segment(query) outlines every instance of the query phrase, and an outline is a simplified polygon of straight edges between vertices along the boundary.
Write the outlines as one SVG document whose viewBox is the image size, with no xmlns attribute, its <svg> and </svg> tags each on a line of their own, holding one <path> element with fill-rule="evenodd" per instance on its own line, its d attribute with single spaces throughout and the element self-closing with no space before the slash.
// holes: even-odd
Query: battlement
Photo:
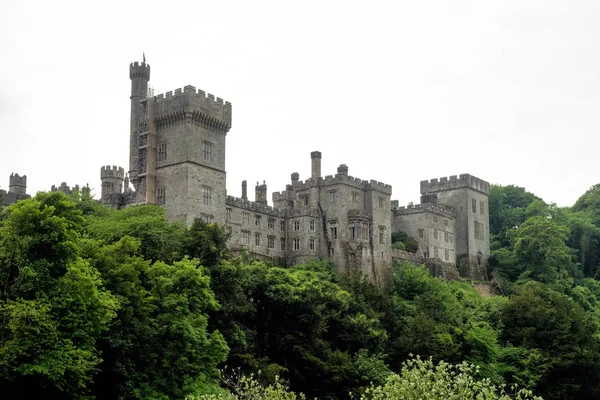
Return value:
<svg viewBox="0 0 600 400">
<path fill-rule="evenodd" d="M 124 179 L 125 173 L 124 168 L 115 166 L 110 166 L 109 165 L 101 167 L 101 179 L 114 178 L 120 179 L 120 180 Z"/>
<path fill-rule="evenodd" d="M 431 212 L 444 217 L 451 218 L 455 218 L 456 214 L 456 210 L 452 207 L 447 205 L 440 204 L 424 203 L 426 204 L 408 205 L 409 206 L 394 207 L 393 211 L 395 215 L 402 215 L 415 214 L 427 212 Z"/>
<path fill-rule="evenodd" d="M 26 188 L 27 182 L 27 177 L 26 175 L 20 176 L 19 174 L 13 173 L 10 175 L 9 184 L 9 188 L 15 186 L 25 186 Z"/>
<path fill-rule="evenodd" d="M 138 63 L 140 62 L 134 62 L 130 64 L 130 79 L 139 78 L 144 78 L 147 80 L 151 79 L 150 78 L 150 65 L 144 62 Z"/>
<path fill-rule="evenodd" d="M 453 190 L 461 188 L 470 188 L 476 190 L 485 194 L 489 194 L 490 188 L 490 184 L 485 181 L 468 174 L 462 174 L 459 176 L 453 175 L 449 177 L 444 177 L 437 179 L 425 180 L 420 182 L 420 188 L 421 194 L 425 194 L 449 190 Z"/>
<path fill-rule="evenodd" d="M 192 119 L 197 119 L 207 123 L 213 123 L 220 122 L 226 130 L 230 130 L 232 119 L 232 106 L 230 102 L 224 101 L 220 98 L 196 88 L 194 86 L 188 85 L 182 89 L 180 88 L 155 96 L 155 110 L 154 115 L 158 122 L 163 117 L 168 116 L 176 113 L 183 112 L 190 115 Z"/>
<path fill-rule="evenodd" d="M 281 211 L 265 204 L 257 202 L 249 201 L 241 198 L 237 198 L 233 196 L 228 195 L 226 199 L 226 205 L 246 210 L 252 212 L 256 213 L 260 213 L 268 215 L 275 217 L 284 218 L 285 216 Z"/>
</svg>

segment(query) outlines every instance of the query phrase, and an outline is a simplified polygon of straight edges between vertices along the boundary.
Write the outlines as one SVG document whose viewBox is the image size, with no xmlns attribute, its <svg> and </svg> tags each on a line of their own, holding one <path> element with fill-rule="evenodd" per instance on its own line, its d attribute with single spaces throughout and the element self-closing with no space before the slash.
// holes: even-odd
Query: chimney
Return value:
<svg viewBox="0 0 600 400">
<path fill-rule="evenodd" d="M 337 169 L 338 174 L 336 175 L 344 176 L 348 176 L 348 168 L 346 164 L 341 164 Z"/>
<path fill-rule="evenodd" d="M 247 182 L 248 181 L 244 180 L 242 182 L 242 198 L 243 200 L 247 200 Z"/>
<path fill-rule="evenodd" d="M 298 183 L 299 179 L 299 174 L 296 172 L 295 172 L 291 174 L 292 187 Z"/>
<path fill-rule="evenodd" d="M 321 152 L 317 151 L 313 151 L 312 153 L 311 151 L 311 178 L 320 178 L 321 176 L 321 158 L 322 156 Z"/>
<path fill-rule="evenodd" d="M 267 188 L 266 183 L 264 180 L 262 185 L 260 185 L 258 181 L 255 188 L 255 202 L 258 203 L 262 204 L 267 205 Z"/>
</svg>

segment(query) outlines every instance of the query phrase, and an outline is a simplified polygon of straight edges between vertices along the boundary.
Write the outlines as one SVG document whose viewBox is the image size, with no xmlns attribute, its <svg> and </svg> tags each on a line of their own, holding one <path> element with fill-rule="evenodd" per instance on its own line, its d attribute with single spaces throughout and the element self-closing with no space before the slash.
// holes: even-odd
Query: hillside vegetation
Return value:
<svg viewBox="0 0 600 400">
<path fill-rule="evenodd" d="M 404 263 L 396 264 L 393 283 L 384 291 L 359 276 L 337 274 L 332 264 L 322 261 L 285 268 L 246 256 L 233 257 L 227 252 L 224 228 L 197 220 L 191 228 L 167 221 L 163 209 L 144 205 L 116 211 L 95 203 L 87 189 L 69 196 L 59 192 L 43 193 L 0 211 L 0 392 L 3 398 L 102 399 L 340 399 L 527 399 L 537 395 L 545 399 L 600 399 L 600 186 L 591 187 L 571 208 L 559 208 L 516 186 L 494 186 L 490 192 L 491 268 L 496 296 L 482 297 L 468 280 L 448 282 L 432 277 L 425 267 Z"/>
</svg>

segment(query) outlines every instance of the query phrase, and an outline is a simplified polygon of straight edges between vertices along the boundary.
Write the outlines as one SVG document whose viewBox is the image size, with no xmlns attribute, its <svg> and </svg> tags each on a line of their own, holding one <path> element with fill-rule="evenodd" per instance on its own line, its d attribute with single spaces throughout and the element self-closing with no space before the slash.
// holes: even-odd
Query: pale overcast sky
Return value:
<svg viewBox="0 0 600 400">
<path fill-rule="evenodd" d="M 143 50 L 151 67 L 151 85 L 160 93 L 191 84 L 233 103 L 233 126 L 227 137 L 227 193 L 240 197 L 240 181 L 247 179 L 252 200 L 254 182 L 266 180 L 269 192 L 284 190 L 292 172 L 299 172 L 301 181 L 310 176 L 310 151 L 323 152 L 323 175 L 335 174 L 338 164 L 347 163 L 350 175 L 393 185 L 393 197 L 403 203 L 419 201 L 419 181 L 466 172 L 495 184 L 516 184 L 560 206 L 569 206 L 592 185 L 600 182 L 598 151 L 600 124 L 600 0 L 348 1 L 120 1 L 116 2 L 4 0 L 0 2 L 0 187 L 7 189 L 10 172 L 28 175 L 28 193 L 49 189 L 52 184 L 91 184 L 97 197 L 100 192 L 100 167 L 105 164 L 128 166 L 130 84 L 128 70 L 130 61 L 141 61 Z"/>
</svg>

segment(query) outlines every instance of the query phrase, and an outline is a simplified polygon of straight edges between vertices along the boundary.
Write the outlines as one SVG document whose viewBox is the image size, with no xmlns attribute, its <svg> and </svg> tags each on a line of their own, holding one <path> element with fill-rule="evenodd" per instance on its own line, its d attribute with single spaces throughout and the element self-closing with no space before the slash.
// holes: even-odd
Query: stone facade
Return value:
<svg viewBox="0 0 600 400">
<path fill-rule="evenodd" d="M 0 188 L 0 205 L 7 206 L 15 203 L 20 200 L 26 199 L 31 197 L 26 193 L 27 183 L 27 175 L 19 176 L 18 174 L 12 173 L 9 179 L 9 190 L 7 191 Z"/>
<path fill-rule="evenodd" d="M 248 201 L 246 180 L 242 182 L 242 198 L 235 198 L 226 194 L 226 136 L 231 127 L 232 105 L 190 85 L 159 96 L 147 95 L 151 67 L 145 63 L 132 63 L 130 67 L 131 92 L 130 162 L 128 175 L 122 168 L 105 166 L 101 169 L 102 189 L 102 202 L 117 208 L 135 204 L 156 204 L 165 208 L 169 220 L 181 220 L 189 225 L 197 218 L 223 225 L 230 235 L 229 244 L 234 252 L 245 251 L 289 265 L 316 259 L 330 259 L 341 272 L 359 271 L 375 282 L 383 283 L 390 278 L 392 261 L 396 259 L 432 263 L 442 270 L 447 266 L 453 271 L 459 266 L 462 276 L 478 279 L 484 279 L 489 250 L 488 183 L 467 174 L 421 182 L 422 204 L 398 207 L 397 201 L 391 201 L 392 186 L 372 180 L 364 180 L 350 176 L 346 165 L 340 165 L 335 175 L 321 176 L 321 152 L 311 152 L 311 177 L 301 182 L 298 173 L 291 173 L 291 181 L 283 191 L 272 193 L 272 207 L 268 205 L 266 182 L 255 185 L 255 201 Z M 391 232 L 404 231 L 419 242 L 419 252 L 415 254 L 391 249 Z M 129 179 L 135 189 L 129 188 Z"/>
</svg>

